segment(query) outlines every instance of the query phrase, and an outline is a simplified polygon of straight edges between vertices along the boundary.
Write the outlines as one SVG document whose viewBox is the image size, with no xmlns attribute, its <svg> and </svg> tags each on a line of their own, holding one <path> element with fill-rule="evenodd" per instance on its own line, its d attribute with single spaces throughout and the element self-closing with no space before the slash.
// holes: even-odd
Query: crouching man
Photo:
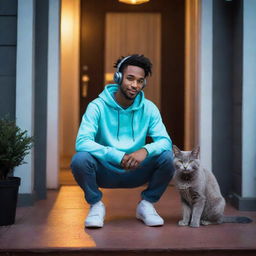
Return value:
<svg viewBox="0 0 256 256">
<path fill-rule="evenodd" d="M 152 65 L 149 59 L 142 55 L 135 54 L 118 59 L 115 64 L 116 72 L 114 76 L 115 84 L 106 85 L 105 88 L 98 98 L 90 102 L 82 119 L 78 133 L 76 143 L 76 153 L 72 160 L 71 166 L 73 174 L 77 182 L 84 192 L 87 203 L 91 205 L 88 215 L 85 220 L 85 227 L 103 227 L 105 214 L 105 208 L 102 199 L 102 193 L 98 188 L 132 188 L 147 184 L 147 188 L 141 193 L 141 201 L 137 204 L 136 217 L 144 222 L 147 226 L 160 226 L 164 224 L 164 220 L 159 216 L 152 204 L 158 201 L 166 189 L 173 175 L 172 158 L 172 143 L 164 125 L 158 108 L 150 101 L 144 97 L 143 89 L 146 85 L 146 77 L 151 74 Z M 153 142 L 146 144 L 146 136 L 151 137 Z"/>
</svg>

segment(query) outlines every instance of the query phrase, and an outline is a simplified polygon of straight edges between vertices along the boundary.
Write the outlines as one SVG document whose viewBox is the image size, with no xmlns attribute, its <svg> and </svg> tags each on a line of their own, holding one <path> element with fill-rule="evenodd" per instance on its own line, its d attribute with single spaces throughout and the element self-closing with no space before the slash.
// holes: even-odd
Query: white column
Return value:
<svg viewBox="0 0 256 256">
<path fill-rule="evenodd" d="M 256 66 L 256 48 L 255 44 L 256 40 L 256 19 L 255 15 L 256 11 L 256 0 L 247 0 L 243 2 L 244 6 L 243 11 L 244 11 L 243 16 L 243 75 L 243 85 L 242 108 L 242 197 L 256 197 L 256 102 L 255 98 L 256 94 L 256 78 L 255 74 Z"/>
<path fill-rule="evenodd" d="M 213 42 L 213 26 L 212 22 L 213 16 L 213 4 L 212 0 L 201 0 L 201 27 L 200 50 L 200 71 L 199 78 L 200 82 L 199 95 L 200 102 L 199 107 L 199 138 L 201 153 L 200 155 L 202 164 L 211 171 L 212 167 L 212 91 L 213 87 L 212 80 Z"/>
<path fill-rule="evenodd" d="M 17 53 L 16 76 L 16 124 L 22 129 L 26 129 L 29 135 L 33 135 L 34 129 L 34 118 L 33 120 L 34 112 L 34 0 L 19 0 L 18 3 L 17 26 Z M 15 168 L 15 176 L 21 177 L 21 184 L 19 192 L 29 194 L 33 192 L 34 186 L 33 149 L 32 149 L 29 155 L 27 155 L 24 160 L 28 163 Z"/>
<path fill-rule="evenodd" d="M 60 120 L 59 116 L 60 96 L 60 81 L 59 77 L 60 65 L 60 0 L 49 0 L 49 14 L 48 37 L 48 73 L 47 100 L 48 98 L 47 107 L 47 188 L 53 189 L 58 188 L 59 184 L 59 126 Z"/>
</svg>

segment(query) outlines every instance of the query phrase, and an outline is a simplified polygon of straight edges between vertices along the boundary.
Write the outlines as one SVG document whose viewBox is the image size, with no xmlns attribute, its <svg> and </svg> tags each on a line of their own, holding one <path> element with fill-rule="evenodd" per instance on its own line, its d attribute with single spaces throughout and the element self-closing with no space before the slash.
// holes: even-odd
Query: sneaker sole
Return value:
<svg viewBox="0 0 256 256">
<path fill-rule="evenodd" d="M 101 224 L 91 224 L 85 223 L 85 227 L 88 228 L 102 228 L 104 224 L 103 223 Z"/>
</svg>

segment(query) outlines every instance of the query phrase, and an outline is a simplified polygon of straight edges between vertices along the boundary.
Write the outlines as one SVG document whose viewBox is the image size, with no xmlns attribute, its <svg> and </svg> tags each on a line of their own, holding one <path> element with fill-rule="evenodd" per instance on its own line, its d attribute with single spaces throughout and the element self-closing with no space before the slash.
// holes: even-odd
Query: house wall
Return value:
<svg viewBox="0 0 256 256">
<path fill-rule="evenodd" d="M 60 147 L 59 143 L 60 111 L 60 65 L 60 18 L 61 0 L 50 0 L 49 3 L 48 46 L 48 63 L 47 82 L 48 86 L 47 91 L 47 151 L 46 159 L 47 161 L 46 165 L 47 171 L 46 177 L 47 183 L 47 188 L 52 189 L 58 188 L 59 184 L 59 151 Z"/>
<path fill-rule="evenodd" d="M 256 25 L 256 20 L 255 16 L 256 10 L 256 2 L 252 0 L 243 1 L 243 60 L 242 58 L 243 66 L 243 76 L 242 107 L 242 191 L 240 203 L 241 208 L 253 210 L 256 210 L 256 143 L 255 145 L 256 137 L 255 129 L 256 131 L 256 103 L 255 99 L 256 91 L 256 78 L 255 74 L 256 64 L 256 49 L 255 45 L 256 37 L 256 33 L 255 29 Z"/>
<path fill-rule="evenodd" d="M 199 61 L 200 65 L 199 70 L 199 97 L 199 121 L 198 123 L 199 129 L 200 157 L 201 162 L 204 167 L 212 171 L 212 105 L 212 81 L 213 83 L 212 74 L 212 68 L 213 50 L 212 52 L 213 44 L 212 35 L 213 19 L 213 10 L 212 12 L 213 6 L 212 0 L 201 0 L 200 15 L 200 32 Z"/>
<path fill-rule="evenodd" d="M 18 10 L 17 35 L 17 54 L 16 101 L 16 122 L 18 126 L 28 131 L 28 134 L 34 136 L 34 146 L 24 160 L 28 163 L 15 168 L 15 175 L 21 177 L 21 184 L 19 192 L 19 205 L 29 205 L 33 204 L 35 198 L 40 199 L 46 198 L 46 159 L 47 117 L 47 85 L 48 53 L 48 23 L 49 1 L 29 0 L 19 0 Z"/>
<path fill-rule="evenodd" d="M 255 77 L 256 57 L 255 43 L 256 35 L 254 28 L 256 25 L 256 20 L 254 14 L 256 10 L 256 5 L 255 1 L 250 1 L 236 0 L 230 1 L 214 0 L 213 5 L 213 96 L 213 109 L 212 114 L 213 120 L 212 131 L 212 168 L 219 183 L 222 192 L 224 196 L 228 196 L 236 207 L 241 210 L 256 210 L 256 151 L 255 140 L 256 118 L 254 118 L 256 110 L 256 105 L 254 97 L 256 93 L 256 81 Z"/>
<path fill-rule="evenodd" d="M 35 58 L 34 97 L 34 134 L 35 138 L 34 149 L 34 155 L 35 159 L 34 164 L 34 187 L 37 199 L 46 199 L 46 159 L 47 117 L 47 87 L 52 85 L 47 85 L 48 71 L 48 28 L 49 6 L 49 0 L 39 1 L 41 0 L 35 0 L 35 50 L 34 54 Z"/>
<path fill-rule="evenodd" d="M 15 115 L 16 119 L 16 124 L 23 130 L 27 130 L 29 135 L 34 135 L 34 72 L 35 68 L 34 57 L 35 31 L 34 27 L 35 23 L 35 16 L 34 11 L 35 9 L 34 0 L 19 0 L 17 11 L 17 51 L 16 74 L 16 111 Z M 18 203 L 28 205 L 33 203 L 34 199 L 34 147 L 24 159 L 26 163 L 15 168 L 15 175 L 21 177 L 21 185 L 19 191 L 19 196 Z"/>
<path fill-rule="evenodd" d="M 15 118 L 16 84 L 15 86 L 16 74 L 16 56 L 17 34 L 17 0 L 10 0 L 8 1 L 0 0 L 0 92 L 0 117 L 4 117 L 8 113 L 13 120 Z"/>
<path fill-rule="evenodd" d="M 233 121 L 232 114 L 232 107 L 233 101 L 232 97 L 233 83 L 233 35 L 232 31 L 233 27 L 233 1 L 214 0 L 213 3 L 213 92 L 212 99 L 213 103 L 212 116 L 213 120 L 212 123 L 212 135 L 213 139 L 212 144 L 212 170 L 216 177 L 220 185 L 221 190 L 224 195 L 226 195 L 230 192 L 232 175 L 232 148 L 233 144 L 232 137 L 232 125 Z"/>
<path fill-rule="evenodd" d="M 234 19 L 233 36 L 233 66 L 233 96 L 232 94 L 233 104 L 232 123 L 233 127 L 232 140 L 233 138 L 232 157 L 233 155 L 232 164 L 233 162 L 232 169 L 232 191 L 240 195 L 241 195 L 242 191 L 242 128 L 242 90 L 243 84 L 242 80 L 243 70 L 243 64 L 242 60 L 243 50 L 243 2 L 240 0 L 234 2 L 233 15 Z"/>
</svg>

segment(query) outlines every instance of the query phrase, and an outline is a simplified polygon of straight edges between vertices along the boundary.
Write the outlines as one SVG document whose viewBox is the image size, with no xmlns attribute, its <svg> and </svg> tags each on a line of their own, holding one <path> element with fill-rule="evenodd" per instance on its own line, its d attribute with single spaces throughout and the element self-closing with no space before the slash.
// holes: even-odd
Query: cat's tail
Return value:
<svg viewBox="0 0 256 256">
<path fill-rule="evenodd" d="M 242 216 L 223 216 L 223 218 L 222 222 L 225 223 L 251 223 L 253 220 L 248 217 Z"/>
</svg>

